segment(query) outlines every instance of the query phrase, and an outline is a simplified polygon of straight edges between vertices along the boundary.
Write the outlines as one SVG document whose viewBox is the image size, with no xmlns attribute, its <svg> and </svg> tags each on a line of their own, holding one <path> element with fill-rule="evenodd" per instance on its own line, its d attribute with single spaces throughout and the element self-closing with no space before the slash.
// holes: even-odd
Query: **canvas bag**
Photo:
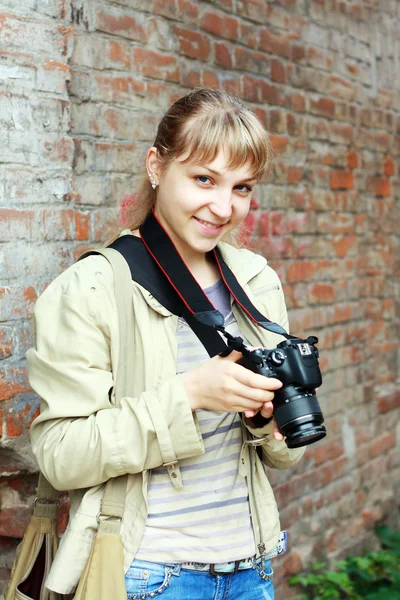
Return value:
<svg viewBox="0 0 400 600">
<path fill-rule="evenodd" d="M 44 583 L 50 570 L 58 545 L 56 512 L 59 501 L 59 493 L 40 473 L 37 499 L 35 498 L 33 515 L 17 551 L 4 600 L 61 600 L 63 596 L 44 587 Z M 94 539 L 89 557 L 74 596 L 74 600 L 127 600 L 123 562 L 123 549 L 120 531 L 124 510 L 127 480 L 127 475 L 110 480 L 106 483 L 100 512 L 97 518 L 99 525 L 98 531 Z M 108 248 L 84 253 L 79 260 L 91 254 L 101 254 L 109 261 L 113 269 L 115 294 L 119 321 L 119 364 L 112 366 L 115 379 L 115 407 L 120 406 L 121 397 L 129 396 L 133 387 L 132 382 L 133 370 L 128 367 L 128 357 L 133 355 L 133 349 L 129 347 L 133 338 L 129 334 L 133 329 L 132 287 L 130 270 L 126 261 L 117 250 Z"/>
</svg>

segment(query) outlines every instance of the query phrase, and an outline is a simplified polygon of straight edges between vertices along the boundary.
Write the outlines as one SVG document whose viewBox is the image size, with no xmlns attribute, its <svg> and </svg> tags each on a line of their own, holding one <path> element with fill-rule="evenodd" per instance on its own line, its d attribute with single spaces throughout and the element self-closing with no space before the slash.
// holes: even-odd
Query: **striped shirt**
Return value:
<svg viewBox="0 0 400 600">
<path fill-rule="evenodd" d="M 154 562 L 174 563 L 191 561 L 203 563 L 217 563 L 234 561 L 254 555 L 256 551 L 249 510 L 247 482 L 239 473 L 239 458 L 242 442 L 240 416 L 236 413 L 226 413 L 200 409 L 196 411 L 205 447 L 205 454 L 180 461 L 183 489 L 179 491 L 173 487 L 166 469 L 162 467 L 152 470 L 148 491 L 148 516 L 145 531 L 136 558 Z M 200 365 L 209 358 L 203 346 L 184 320 L 180 317 L 177 330 L 178 351 L 177 372 L 181 373 Z M 241 335 L 231 308 L 229 292 L 221 280 L 212 286 L 204 290 L 215 307 L 224 315 L 226 330 L 233 335 Z"/>
</svg>

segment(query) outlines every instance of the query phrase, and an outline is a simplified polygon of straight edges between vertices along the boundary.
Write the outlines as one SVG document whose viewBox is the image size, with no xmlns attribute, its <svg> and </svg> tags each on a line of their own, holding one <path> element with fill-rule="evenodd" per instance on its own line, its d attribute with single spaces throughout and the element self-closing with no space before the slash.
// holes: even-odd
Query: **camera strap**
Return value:
<svg viewBox="0 0 400 600">
<path fill-rule="evenodd" d="M 173 313 L 184 318 L 204 346 L 210 356 L 229 353 L 231 349 L 240 349 L 244 341 L 240 338 L 235 338 L 225 331 L 223 315 L 215 308 L 191 273 L 169 236 L 152 211 L 139 229 L 143 244 L 139 238 L 130 235 L 122 236 L 113 242 L 110 246 L 122 253 L 130 268 L 133 279 L 147 290 L 164 306 Z M 237 304 L 253 322 L 267 330 L 289 339 L 295 339 L 279 325 L 270 321 L 254 306 L 230 269 L 223 259 L 217 247 L 212 252 L 224 283 Z M 229 343 L 224 341 L 219 332 L 225 336 Z"/>
</svg>

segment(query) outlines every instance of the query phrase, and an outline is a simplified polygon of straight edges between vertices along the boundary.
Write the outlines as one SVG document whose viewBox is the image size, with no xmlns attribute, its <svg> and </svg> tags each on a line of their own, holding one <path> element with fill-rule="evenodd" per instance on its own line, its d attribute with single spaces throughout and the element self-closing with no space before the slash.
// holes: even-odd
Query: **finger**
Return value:
<svg viewBox="0 0 400 600">
<path fill-rule="evenodd" d="M 258 373 L 255 373 L 245 368 L 240 365 L 235 366 L 234 374 L 235 378 L 242 383 L 247 386 L 266 390 L 270 390 L 274 391 L 280 389 L 283 385 L 281 381 L 275 378 L 271 377 L 267 377 Z"/>
<path fill-rule="evenodd" d="M 273 436 L 275 440 L 279 441 L 283 441 L 284 439 L 284 437 L 282 433 L 280 432 L 276 423 L 276 421 L 274 421 L 273 430 Z"/>
<path fill-rule="evenodd" d="M 265 402 L 262 407 L 260 411 L 262 416 L 265 418 L 271 418 L 273 414 L 273 403 L 271 402 Z"/>
<path fill-rule="evenodd" d="M 248 386 L 236 381 L 232 391 L 235 394 L 244 398 L 254 401 L 259 402 L 262 404 L 266 402 L 272 401 L 274 397 L 274 391 L 263 389 L 256 388 Z"/>
<path fill-rule="evenodd" d="M 242 398 L 238 397 L 237 399 L 233 401 L 232 406 L 232 410 L 237 412 L 241 412 L 250 411 L 256 413 L 260 410 L 263 404 L 262 402 L 255 402 L 246 398 Z"/>
<path fill-rule="evenodd" d="M 246 418 L 250 418 L 254 417 L 257 413 L 259 411 L 252 410 L 243 411 Z"/>
</svg>

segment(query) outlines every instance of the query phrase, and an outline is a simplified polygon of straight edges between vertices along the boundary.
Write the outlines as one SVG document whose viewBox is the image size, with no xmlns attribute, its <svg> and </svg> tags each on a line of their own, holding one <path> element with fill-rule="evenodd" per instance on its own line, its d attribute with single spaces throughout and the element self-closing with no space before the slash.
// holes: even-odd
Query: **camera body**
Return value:
<svg viewBox="0 0 400 600">
<path fill-rule="evenodd" d="M 243 345 L 242 351 L 243 357 L 238 363 L 254 372 L 265 376 L 279 379 L 283 384 L 282 388 L 276 391 L 274 397 L 274 417 L 280 431 L 286 438 L 286 442 L 289 448 L 295 448 L 313 443 L 326 436 L 326 428 L 322 425 L 324 418 L 314 389 L 322 384 L 322 376 L 319 368 L 317 343 L 318 339 L 311 335 L 306 340 L 299 338 L 293 338 L 282 342 L 274 349 L 259 348 L 251 351 Z"/>
</svg>

